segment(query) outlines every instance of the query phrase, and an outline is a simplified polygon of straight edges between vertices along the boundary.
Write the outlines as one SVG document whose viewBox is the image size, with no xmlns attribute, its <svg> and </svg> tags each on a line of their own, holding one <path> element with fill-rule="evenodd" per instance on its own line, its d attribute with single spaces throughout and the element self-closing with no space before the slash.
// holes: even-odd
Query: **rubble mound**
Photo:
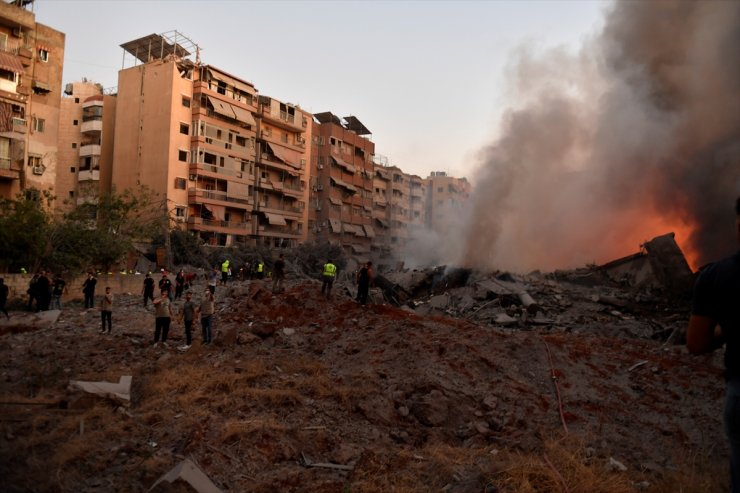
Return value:
<svg viewBox="0 0 740 493">
<path fill-rule="evenodd" d="M 719 476 L 704 463 L 726 464 L 721 422 L 723 387 L 718 356 L 690 357 L 672 334 L 686 323 L 687 312 L 651 296 L 609 286 L 598 289 L 537 274 L 522 278 L 457 272 L 457 282 L 440 288 L 412 290 L 411 306 L 359 305 L 351 298 L 352 286 L 337 284 L 330 300 L 322 295 L 317 280 L 288 280 L 284 293 L 272 293 L 267 283 L 253 281 L 218 287 L 215 343 L 202 346 L 196 326 L 193 347 L 177 350 L 184 343 L 182 324 L 174 322 L 169 347 L 152 346 L 153 314 L 141 306 L 139 296 L 118 296 L 112 335 L 98 334 L 98 312 L 67 308 L 53 327 L 4 335 L 0 339 L 3 378 L 0 447 L 0 481 L 3 491 L 146 491 L 155 484 L 162 489 L 183 470 L 222 491 L 275 492 L 560 491 L 551 478 L 561 478 L 572 492 L 661 491 L 682 472 L 689 472 L 694 484 L 714 484 L 701 491 L 721 491 Z M 82 395 L 69 381 L 115 382 L 131 374 L 130 402 L 107 395 Z M 382 300 L 381 288 L 372 298 Z"/>
</svg>

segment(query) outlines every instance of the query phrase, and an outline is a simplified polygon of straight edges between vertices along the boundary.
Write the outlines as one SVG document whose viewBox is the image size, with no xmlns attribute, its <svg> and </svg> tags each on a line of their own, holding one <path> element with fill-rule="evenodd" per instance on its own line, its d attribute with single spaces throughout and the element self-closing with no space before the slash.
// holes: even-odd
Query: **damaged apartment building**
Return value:
<svg viewBox="0 0 740 493">
<path fill-rule="evenodd" d="M 10 3 L 0 2 L 0 198 L 14 198 L 20 192 L 36 195 L 43 191 L 53 192 L 58 160 L 58 130 L 65 42 L 65 34 L 36 22 L 34 13 L 29 9 L 33 2 L 27 0 Z"/>
<path fill-rule="evenodd" d="M 161 207 L 180 225 L 194 232 L 209 245 L 219 246 L 247 243 L 275 246 L 291 246 L 306 240 L 308 215 L 306 204 L 308 197 L 307 143 L 311 138 L 310 115 L 298 107 L 260 94 L 253 84 L 210 65 L 200 63 L 198 46 L 180 33 L 174 31 L 160 35 L 154 34 L 121 45 L 126 53 L 134 57 L 134 65 L 119 72 L 112 174 L 112 182 L 118 189 L 135 188 L 144 184 L 162 198 Z"/>
</svg>

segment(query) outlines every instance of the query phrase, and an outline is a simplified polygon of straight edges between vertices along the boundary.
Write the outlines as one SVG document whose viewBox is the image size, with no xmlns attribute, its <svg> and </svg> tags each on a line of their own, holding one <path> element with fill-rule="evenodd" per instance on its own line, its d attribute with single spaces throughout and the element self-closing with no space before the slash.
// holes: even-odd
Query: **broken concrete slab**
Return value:
<svg viewBox="0 0 740 493">
<path fill-rule="evenodd" d="M 81 390 L 85 392 L 105 397 L 120 400 L 126 403 L 130 403 L 130 393 L 132 376 L 121 376 L 118 383 L 104 382 L 70 381 L 70 387 Z"/>
<path fill-rule="evenodd" d="M 36 330 L 47 329 L 53 326 L 57 321 L 61 313 L 61 310 L 50 310 L 33 313 L 31 312 L 13 312 L 9 320 L 3 315 L 0 319 L 0 334 L 9 333 L 14 333 L 27 332 Z"/>
<path fill-rule="evenodd" d="M 148 491 L 151 492 L 164 491 L 167 486 L 163 483 L 173 484 L 178 481 L 182 481 L 188 484 L 196 493 L 222 493 L 222 491 L 210 480 L 206 474 L 191 461 L 189 459 L 185 459 L 156 481 Z"/>
<path fill-rule="evenodd" d="M 684 294 L 690 292 L 694 281 L 694 275 L 679 246 L 675 241 L 675 236 L 673 232 L 656 237 L 643 245 L 648 254 L 648 257 L 654 273 L 659 282 L 669 291 L 675 294 Z"/>
</svg>

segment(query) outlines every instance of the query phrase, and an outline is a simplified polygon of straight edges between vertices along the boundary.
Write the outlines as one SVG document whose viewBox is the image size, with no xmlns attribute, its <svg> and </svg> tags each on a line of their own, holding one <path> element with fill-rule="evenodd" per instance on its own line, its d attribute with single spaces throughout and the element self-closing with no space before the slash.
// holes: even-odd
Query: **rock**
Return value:
<svg viewBox="0 0 740 493">
<path fill-rule="evenodd" d="M 607 465 L 607 469 L 612 472 L 623 472 L 627 471 L 627 467 L 622 463 L 618 461 L 612 457 L 609 457 Z"/>
<path fill-rule="evenodd" d="M 132 376 L 121 376 L 118 383 L 102 382 L 74 381 L 70 381 L 70 387 L 74 389 L 78 389 L 86 392 L 104 397 L 117 399 L 125 403 L 130 403 L 130 393 Z"/>
<path fill-rule="evenodd" d="M 375 393 L 364 397 L 359 401 L 356 407 L 371 423 L 380 424 L 386 426 L 392 423 L 396 420 L 396 411 L 391 400 L 380 394 Z"/>
<path fill-rule="evenodd" d="M 430 299 L 428 303 L 428 306 L 433 309 L 437 309 L 444 310 L 448 306 L 450 298 L 448 294 L 443 294 L 441 295 L 435 296 Z"/>
<path fill-rule="evenodd" d="M 412 404 L 411 408 L 411 412 L 422 425 L 429 426 L 439 426 L 443 424 L 447 421 L 449 414 L 449 399 L 440 391 L 435 389 L 430 392 L 417 401 Z"/>
<path fill-rule="evenodd" d="M 487 435 L 490 433 L 490 429 L 488 423 L 484 421 L 479 420 L 474 422 L 473 425 L 478 433 L 483 435 Z"/>
<path fill-rule="evenodd" d="M 277 329 L 276 325 L 272 324 L 255 324 L 250 327 L 251 333 L 263 339 L 273 336 Z"/>
<path fill-rule="evenodd" d="M 519 321 L 516 318 L 512 317 L 505 313 L 499 313 L 494 316 L 493 323 L 497 325 L 510 325 L 515 324 Z"/>
<path fill-rule="evenodd" d="M 488 408 L 491 410 L 495 409 L 498 404 L 498 399 L 496 396 L 492 395 L 487 395 L 483 400 L 483 404 Z"/>
<path fill-rule="evenodd" d="M 408 416 L 410 412 L 408 408 L 405 406 L 401 406 L 397 409 L 399 416 L 400 414 L 403 418 L 404 417 Z"/>
<path fill-rule="evenodd" d="M 227 327 L 220 331 L 218 335 L 214 341 L 216 345 L 221 346 L 232 346 L 236 344 L 237 340 L 237 331 L 236 327 Z"/>
<path fill-rule="evenodd" d="M 295 334 L 296 332 L 296 330 L 292 328 L 284 328 L 283 327 L 282 332 L 285 336 L 291 336 Z"/>
</svg>

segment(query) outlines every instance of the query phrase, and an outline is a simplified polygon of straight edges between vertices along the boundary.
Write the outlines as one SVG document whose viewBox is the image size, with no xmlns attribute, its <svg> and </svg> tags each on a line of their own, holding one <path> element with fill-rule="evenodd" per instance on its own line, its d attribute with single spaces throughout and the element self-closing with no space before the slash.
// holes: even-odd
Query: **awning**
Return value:
<svg viewBox="0 0 740 493">
<path fill-rule="evenodd" d="M 391 179 L 390 174 L 390 173 L 385 170 L 378 168 L 375 169 L 377 175 L 381 178 L 388 181 Z"/>
<path fill-rule="evenodd" d="M 351 192 L 356 194 L 357 190 L 354 186 L 343 181 L 330 176 L 330 180 L 335 183 L 336 186 L 342 187 Z"/>
<path fill-rule="evenodd" d="M 238 121 L 249 124 L 251 126 L 256 127 L 256 123 L 251 113 L 250 112 L 235 105 L 230 105 L 235 114 Z"/>
<path fill-rule="evenodd" d="M 17 56 L 11 54 L 6 52 L 0 51 L 0 69 L 6 70 L 12 72 L 21 74 L 25 72 L 24 68 Z"/>
<path fill-rule="evenodd" d="M 274 225 L 278 225 L 283 226 L 287 225 L 287 224 L 283 216 L 275 214 L 269 213 L 264 213 L 265 216 L 269 223 L 269 224 Z"/>
<path fill-rule="evenodd" d="M 388 222 L 382 219 L 376 218 L 375 219 L 382 228 L 388 229 L 389 227 Z"/>
<path fill-rule="evenodd" d="M 370 206 L 364 205 L 363 208 L 365 211 L 370 212 L 372 211 L 372 208 Z"/>
<path fill-rule="evenodd" d="M 49 92 L 52 90 L 51 89 L 48 83 L 42 81 L 36 80 L 34 80 L 32 84 L 32 88 L 38 89 L 45 92 Z"/>
<path fill-rule="evenodd" d="M 363 227 L 368 238 L 374 238 L 376 235 L 373 228 L 371 226 L 367 225 L 363 225 Z"/>
<path fill-rule="evenodd" d="M 356 172 L 356 168 L 352 165 L 334 156 L 330 157 L 335 161 L 336 165 L 344 168 L 350 173 L 354 174 Z"/>
<path fill-rule="evenodd" d="M 346 233 L 356 234 L 356 229 L 354 225 L 346 223 L 342 224 L 343 231 Z"/>
<path fill-rule="evenodd" d="M 230 104 L 221 101 L 212 97 L 208 96 L 209 101 L 213 107 L 216 113 L 231 119 L 236 119 L 236 116 Z"/>
<path fill-rule="evenodd" d="M 342 204 L 341 200 L 331 197 L 329 197 L 329 202 L 334 205 L 341 206 Z"/>
<path fill-rule="evenodd" d="M 255 88 L 250 84 L 246 82 L 241 81 L 231 76 L 211 70 L 207 71 L 210 74 L 211 78 L 223 82 L 228 85 L 237 89 L 253 95 L 255 94 Z"/>
<path fill-rule="evenodd" d="M 293 163 L 291 159 L 288 158 L 284 150 L 279 147 L 279 146 L 268 143 L 267 145 L 272 152 L 274 156 L 285 164 L 295 168 L 299 168 L 299 166 Z"/>
<path fill-rule="evenodd" d="M 335 233 L 341 233 L 341 223 L 339 220 L 335 219 L 329 219 L 328 222 L 329 220 L 330 229 Z"/>
</svg>

